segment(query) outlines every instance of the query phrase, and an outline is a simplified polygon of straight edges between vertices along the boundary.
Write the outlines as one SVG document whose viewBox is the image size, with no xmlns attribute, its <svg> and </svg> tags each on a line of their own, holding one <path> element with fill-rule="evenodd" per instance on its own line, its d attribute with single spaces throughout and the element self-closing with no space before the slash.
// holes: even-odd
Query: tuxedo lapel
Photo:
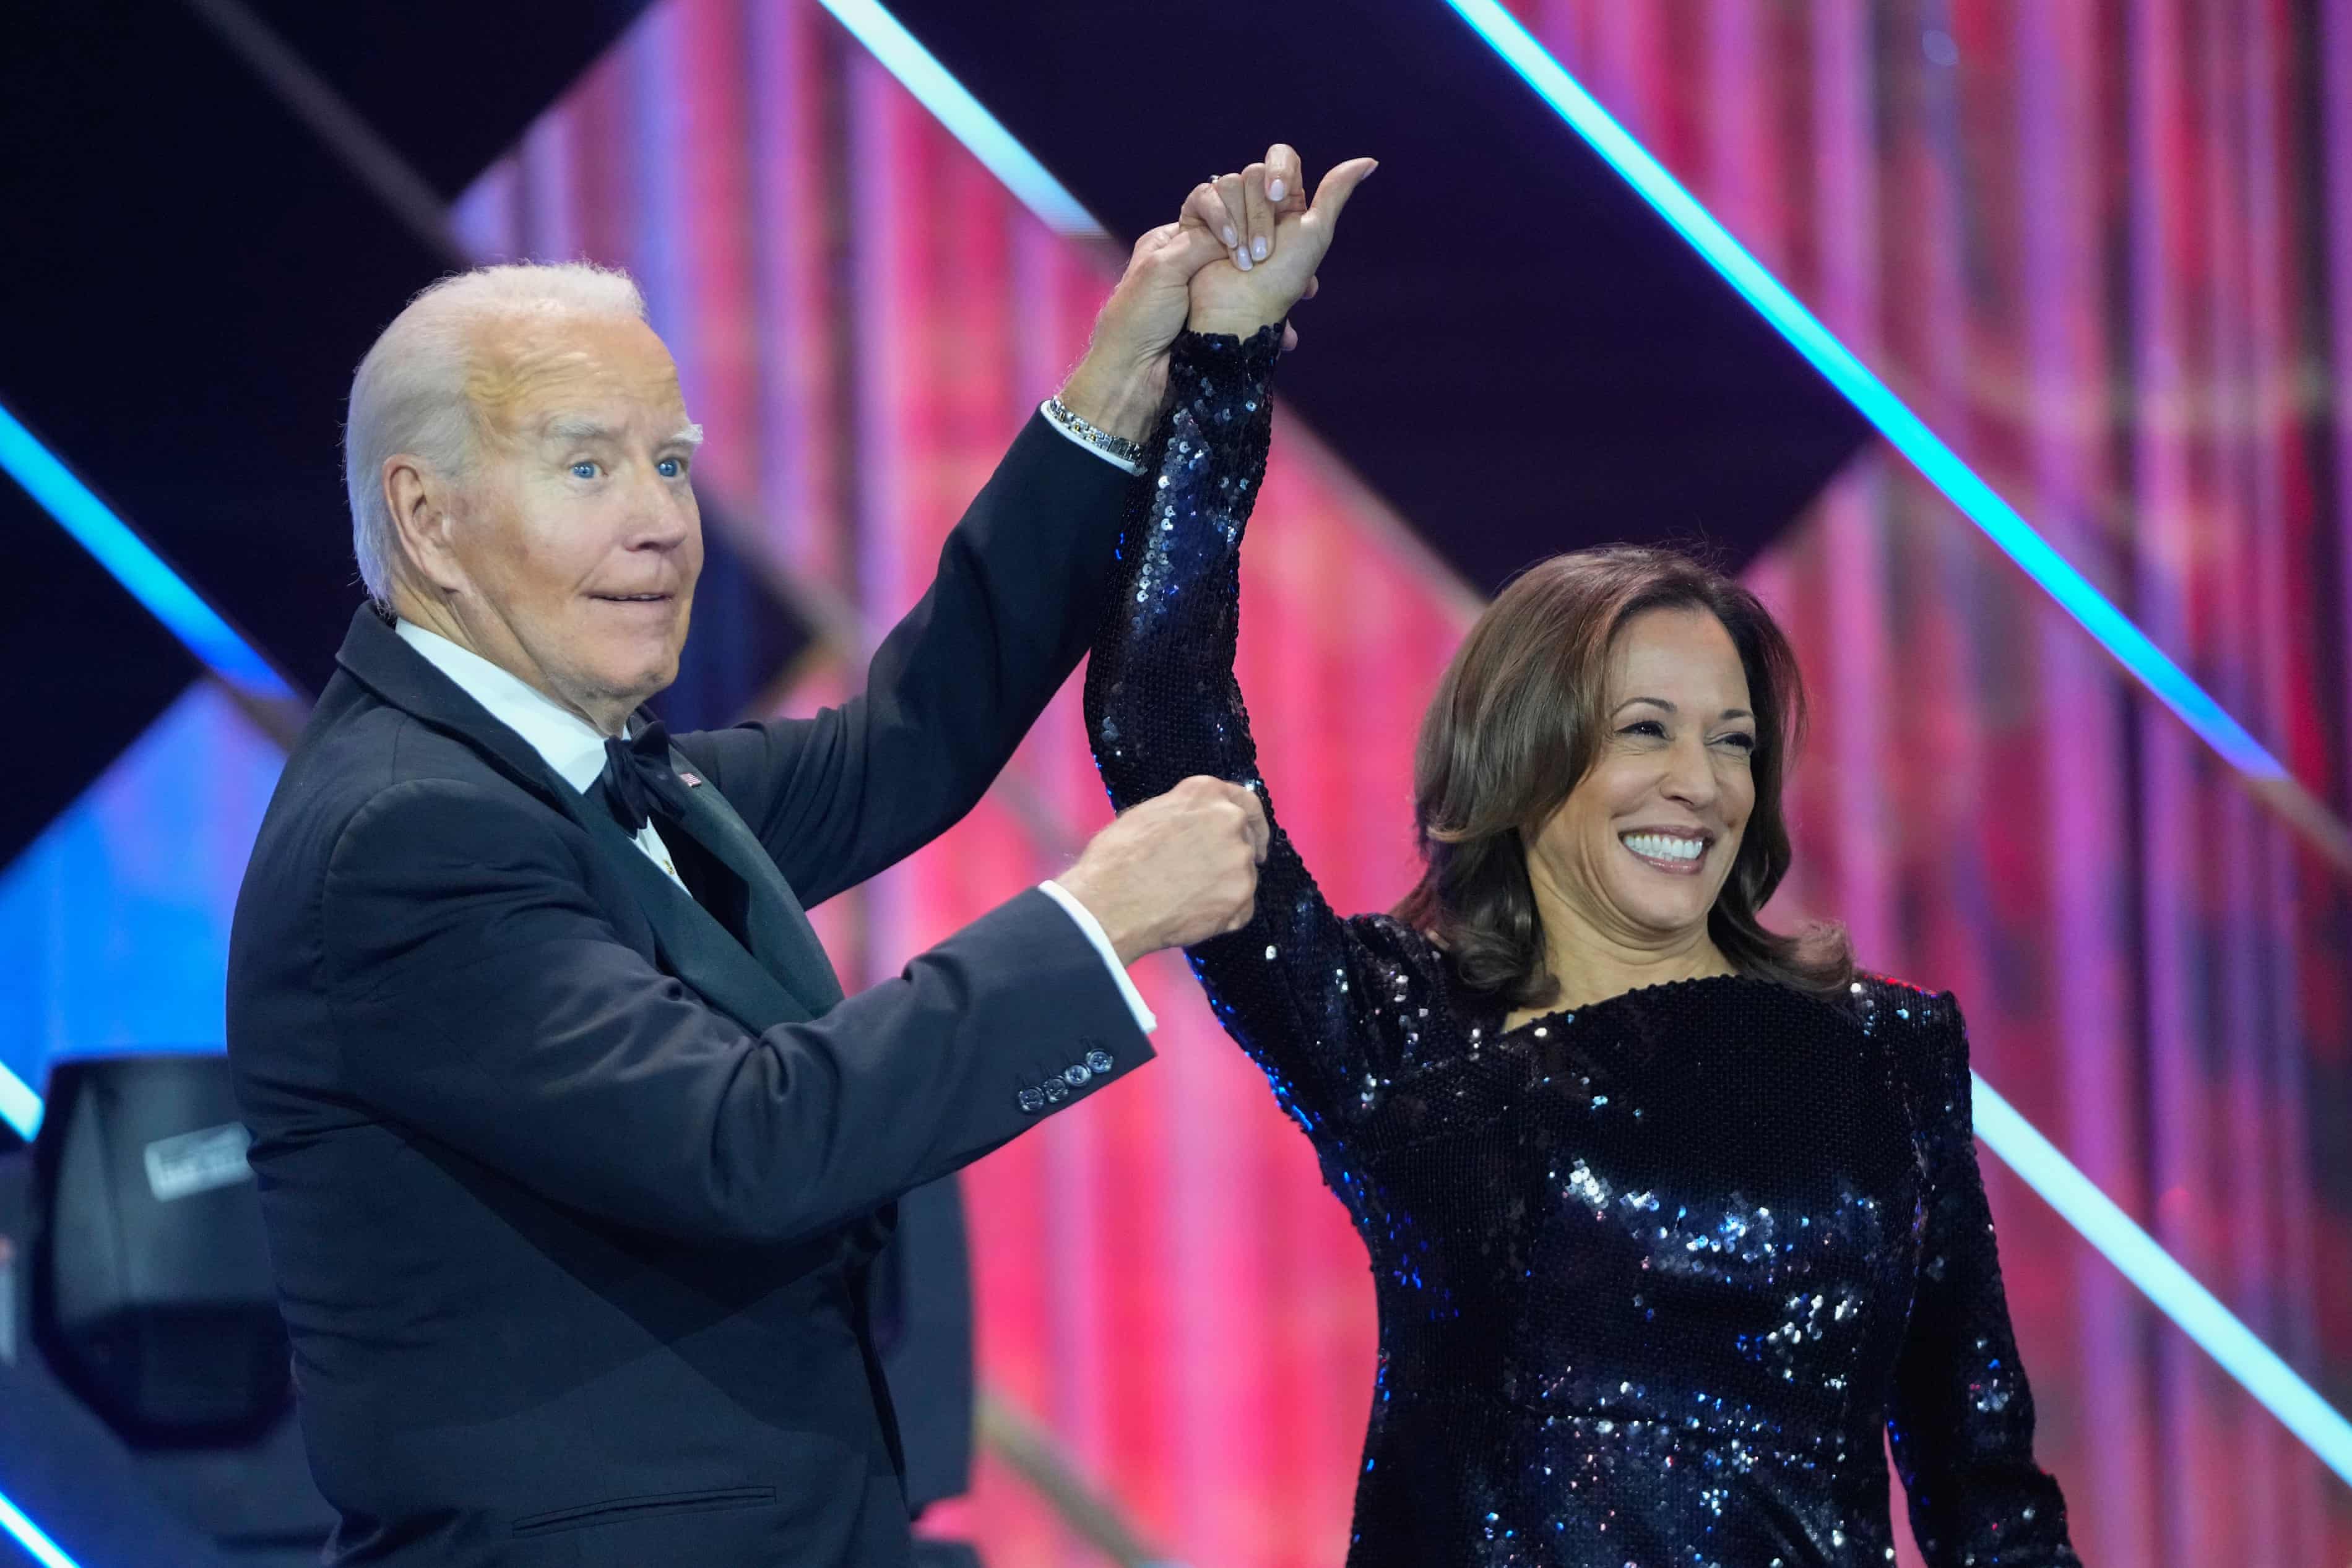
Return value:
<svg viewBox="0 0 2352 1568">
<path fill-rule="evenodd" d="M 362 608 L 337 658 L 341 665 L 384 701 L 467 742 L 490 765 L 584 828 L 633 892 L 652 929 L 663 964 L 718 1009 L 756 1034 L 781 1023 L 821 1017 L 842 994 L 796 897 L 740 821 L 708 785 L 688 789 L 688 798 L 711 797 L 717 807 L 697 809 L 688 829 L 745 883 L 751 893 L 747 935 L 751 951 L 645 854 L 597 802 L 584 798 L 559 778 L 531 746 L 404 642 L 371 608 Z M 726 821 L 751 845 L 753 863 L 747 863 L 723 829 Z"/>
<path fill-rule="evenodd" d="M 726 927 L 656 863 L 608 816 L 590 804 L 579 816 L 607 857 L 630 885 L 655 935 L 657 952 L 665 966 L 701 994 L 710 1004 L 757 1034 L 781 1022 L 807 1020 L 824 1011 L 757 959 Z"/>
<path fill-rule="evenodd" d="M 751 952 L 809 1007 L 813 1016 L 828 1011 L 844 997 L 836 975 L 796 894 L 753 833 L 715 787 L 698 779 L 687 758 L 673 747 L 670 766 L 688 784 L 683 827 L 702 846 L 743 881 L 749 894 L 744 933 Z"/>
</svg>

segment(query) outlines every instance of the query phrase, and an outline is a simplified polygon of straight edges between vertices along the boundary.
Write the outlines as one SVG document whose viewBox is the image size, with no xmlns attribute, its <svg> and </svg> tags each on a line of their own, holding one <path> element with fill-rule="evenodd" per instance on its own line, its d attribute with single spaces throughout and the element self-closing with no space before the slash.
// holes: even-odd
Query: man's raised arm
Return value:
<svg viewBox="0 0 2352 1568">
<path fill-rule="evenodd" d="M 1257 201 L 1231 213 L 1213 182 L 1195 187 L 1179 220 L 1142 235 L 1097 323 L 1087 354 L 1048 408 L 1031 419 L 945 544 L 932 587 L 876 649 L 862 695 L 806 720 L 780 720 L 678 739 L 751 825 L 808 905 L 882 871 L 953 825 L 975 805 L 1087 650 L 1099 622 L 1119 530 L 1140 485 L 1133 456 L 1150 434 L 1165 394 L 1168 350 L 1187 321 L 1192 276 L 1222 257 L 1258 259 L 1271 243 L 1276 215 Z"/>
</svg>

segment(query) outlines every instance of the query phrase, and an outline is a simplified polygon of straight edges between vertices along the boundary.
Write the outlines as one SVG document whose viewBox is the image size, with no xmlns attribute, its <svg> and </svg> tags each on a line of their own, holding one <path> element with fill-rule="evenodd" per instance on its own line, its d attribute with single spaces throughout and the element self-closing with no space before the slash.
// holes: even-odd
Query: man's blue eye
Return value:
<svg viewBox="0 0 2352 1568">
<path fill-rule="evenodd" d="M 584 480 L 592 479 L 597 476 L 598 466 L 594 462 L 583 460 L 572 465 L 570 471 L 573 476 Z"/>
<path fill-rule="evenodd" d="M 680 476 L 684 471 L 684 460 L 674 456 L 662 459 L 657 463 L 657 471 L 664 478 L 675 478 Z"/>
</svg>

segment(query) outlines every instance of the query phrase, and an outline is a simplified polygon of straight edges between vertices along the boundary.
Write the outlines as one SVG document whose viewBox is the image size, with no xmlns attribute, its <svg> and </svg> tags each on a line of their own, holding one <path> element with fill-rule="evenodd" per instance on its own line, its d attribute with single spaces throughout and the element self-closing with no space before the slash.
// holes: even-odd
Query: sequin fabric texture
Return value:
<svg viewBox="0 0 2352 1568">
<path fill-rule="evenodd" d="M 1423 936 L 1385 915 L 1337 917 L 1276 825 L 1253 925 L 1191 953 L 1221 1020 L 1265 1070 L 1282 1105 L 1311 1139 L 1370 1253 L 1380 1313 L 1380 1362 L 1355 1507 L 1350 1565 L 1797 1568 L 1886 1563 L 1895 1558 L 1882 1428 L 1891 1432 L 1922 1554 L 1934 1568 L 2074 1564 L 2058 1489 L 2032 1462 L 2032 1405 L 2015 1352 L 1969 1127 L 1966 1038 L 1954 1003 L 1874 977 L 1827 1000 L 1756 977 L 1717 977 L 1654 988 L 1503 1030 L 1498 1010 L 1460 988 Z M 1086 708 L 1100 768 L 1122 809 L 1202 772 L 1265 789 L 1234 670 L 1242 536 L 1265 469 L 1278 328 L 1247 340 L 1187 335 L 1175 354 L 1171 416 L 1154 443 L 1154 481 L 1122 544 L 1124 587 L 1088 668 Z"/>
</svg>

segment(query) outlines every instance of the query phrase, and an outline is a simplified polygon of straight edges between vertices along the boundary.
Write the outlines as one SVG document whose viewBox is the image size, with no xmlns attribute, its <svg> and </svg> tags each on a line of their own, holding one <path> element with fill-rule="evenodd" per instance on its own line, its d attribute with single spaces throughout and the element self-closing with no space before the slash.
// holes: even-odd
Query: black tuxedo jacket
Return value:
<svg viewBox="0 0 2352 1568">
<path fill-rule="evenodd" d="M 227 1028 L 318 1483 L 342 1515 L 332 1562 L 618 1567 L 903 1563 L 911 1551 L 895 1433 L 866 1323 L 861 1277 L 901 1192 L 950 1172 L 1138 1065 L 1150 1054 L 1106 965 L 1066 913 L 1030 890 L 914 959 L 899 977 L 845 1000 L 802 910 L 905 857 L 969 811 L 1090 642 L 1133 481 L 1033 419 L 946 545 L 933 588 L 877 652 L 864 695 L 816 717 L 677 737 L 691 813 L 668 840 L 691 899 L 522 742 L 363 609 L 273 799 L 241 890 L 231 947 Z"/>
</svg>

